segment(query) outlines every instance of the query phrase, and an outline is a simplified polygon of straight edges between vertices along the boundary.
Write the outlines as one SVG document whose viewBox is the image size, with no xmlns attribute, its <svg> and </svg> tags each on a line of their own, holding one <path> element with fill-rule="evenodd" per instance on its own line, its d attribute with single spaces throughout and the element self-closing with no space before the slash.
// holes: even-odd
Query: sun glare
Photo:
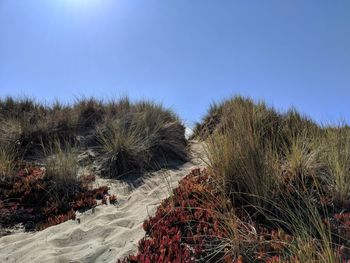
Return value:
<svg viewBox="0 0 350 263">
<path fill-rule="evenodd" d="M 66 16 L 74 17 L 78 19 L 91 19 L 94 17 L 98 17 L 102 16 L 109 10 L 115 8 L 115 2 L 111 0 L 51 0 L 50 2 L 58 14 L 62 14 Z"/>
<path fill-rule="evenodd" d="M 108 0 L 64 0 L 56 1 L 56 0 L 52 2 L 56 4 L 55 5 L 61 9 L 68 10 L 66 11 L 82 14 L 96 13 L 102 9 L 107 6 Z"/>
<path fill-rule="evenodd" d="M 99 3 L 100 3 L 104 2 L 100 0 L 64 0 L 66 3 L 72 6 L 83 7 L 91 7 Z"/>
</svg>

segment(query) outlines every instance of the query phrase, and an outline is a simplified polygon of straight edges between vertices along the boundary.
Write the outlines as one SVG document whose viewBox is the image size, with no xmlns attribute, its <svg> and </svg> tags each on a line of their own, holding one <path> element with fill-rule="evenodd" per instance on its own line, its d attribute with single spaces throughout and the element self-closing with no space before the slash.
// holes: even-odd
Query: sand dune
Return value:
<svg viewBox="0 0 350 263">
<path fill-rule="evenodd" d="M 0 238 L 0 262 L 115 262 L 117 258 L 122 258 L 136 251 L 138 242 L 145 234 L 142 228 L 143 221 L 155 212 L 156 208 L 162 200 L 169 196 L 171 189 L 177 186 L 179 180 L 189 173 L 191 169 L 198 167 L 204 167 L 203 161 L 201 161 L 202 145 L 194 143 L 192 147 L 194 159 L 174 169 L 158 171 L 135 180 L 131 183 L 126 181 L 97 178 L 96 185 L 109 185 L 111 194 L 116 194 L 118 199 L 118 205 L 101 205 L 77 216 L 78 220 L 71 220 L 56 226 L 50 227 L 42 231 L 33 233 L 18 233 Z"/>
</svg>

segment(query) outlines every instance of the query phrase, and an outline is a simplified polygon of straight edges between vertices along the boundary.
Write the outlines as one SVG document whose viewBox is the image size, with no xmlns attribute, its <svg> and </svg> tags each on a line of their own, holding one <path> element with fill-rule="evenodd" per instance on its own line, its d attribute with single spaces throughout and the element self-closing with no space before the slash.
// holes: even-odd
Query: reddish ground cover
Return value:
<svg viewBox="0 0 350 263">
<path fill-rule="evenodd" d="M 248 211 L 235 207 L 215 188 L 209 173 L 205 170 L 201 171 L 197 169 L 193 171 L 181 181 L 178 187 L 173 191 L 173 195 L 164 201 L 157 210 L 156 215 L 145 221 L 143 226 L 147 235 L 139 242 L 138 251 L 135 255 L 131 255 L 126 259 L 118 260 L 119 263 L 132 262 L 151 263 L 156 262 L 234 262 L 238 263 L 249 262 L 299 262 L 296 258 L 285 253 L 289 244 L 295 241 L 294 237 L 281 228 L 267 225 L 254 216 L 249 215 Z M 332 221 L 331 229 L 334 234 L 343 237 L 334 243 L 334 250 L 341 262 L 350 262 L 347 240 L 350 240 L 350 213 L 334 213 L 325 221 L 325 225 Z M 232 219 L 232 226 L 237 230 L 234 234 L 232 230 L 227 224 L 228 218 Z"/>
<path fill-rule="evenodd" d="M 97 205 L 96 199 L 104 199 L 109 187 L 101 187 L 94 189 L 91 188 L 91 182 L 96 178 L 93 176 L 82 177 L 75 192 L 64 196 L 60 194 L 56 196 L 52 194 L 49 190 L 52 186 L 53 182 L 44 176 L 44 171 L 38 167 L 25 164 L 19 169 L 18 173 L 14 178 L 7 180 L 0 181 L 0 225 L 3 227 L 10 227 L 22 222 L 26 230 L 39 230 L 61 223 L 70 219 L 75 219 L 75 211 L 80 210 L 88 209 Z"/>
<path fill-rule="evenodd" d="M 209 258 L 213 260 L 223 257 L 223 253 L 218 252 L 215 256 L 210 249 L 213 245 L 218 243 L 222 237 L 227 235 L 219 226 L 219 221 L 213 207 L 220 209 L 221 203 L 213 203 L 208 194 L 212 189 L 205 183 L 209 178 L 206 172 L 198 170 L 193 171 L 181 181 L 180 186 L 173 191 L 174 195 L 164 201 L 158 209 L 155 216 L 144 222 L 144 229 L 146 232 L 146 237 L 139 242 L 139 251 L 136 255 L 130 256 L 121 262 L 191 262 L 195 259 L 201 258 L 204 260 Z"/>
</svg>

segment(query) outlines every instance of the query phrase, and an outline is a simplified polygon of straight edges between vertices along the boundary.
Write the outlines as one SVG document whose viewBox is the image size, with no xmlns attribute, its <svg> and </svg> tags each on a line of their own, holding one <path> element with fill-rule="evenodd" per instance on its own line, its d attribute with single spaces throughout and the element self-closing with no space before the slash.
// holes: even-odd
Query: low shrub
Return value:
<svg viewBox="0 0 350 263">
<path fill-rule="evenodd" d="M 11 180 L 1 181 L 0 204 L 0 223 L 1 227 L 10 227 L 22 223 L 26 230 L 40 230 L 63 222 L 67 220 L 75 218 L 75 211 L 91 208 L 97 205 L 96 199 L 102 199 L 107 193 L 108 187 L 100 187 L 96 189 L 92 189 L 90 184 L 94 177 L 80 178 L 76 187 L 76 191 L 72 192 L 67 192 L 59 198 L 49 189 L 54 189 L 57 187 L 56 182 L 46 175 L 44 169 L 24 163 L 18 165 L 18 173 L 12 176 Z"/>
<path fill-rule="evenodd" d="M 207 174 L 198 170 L 194 170 L 182 180 L 178 188 L 174 189 L 173 196 L 163 201 L 157 210 L 156 215 L 145 221 L 143 226 L 147 236 L 139 242 L 138 253 L 118 262 L 192 262 L 200 260 L 204 262 L 208 262 L 208 260 L 219 260 L 225 255 L 224 251 L 216 251 L 212 250 L 213 247 L 217 248 L 217 244 L 221 243 L 221 239 L 227 235 L 220 226 L 220 219 L 215 210 L 226 210 L 226 204 L 216 203 L 206 195 L 215 189 L 205 182 L 209 179 Z"/>
</svg>

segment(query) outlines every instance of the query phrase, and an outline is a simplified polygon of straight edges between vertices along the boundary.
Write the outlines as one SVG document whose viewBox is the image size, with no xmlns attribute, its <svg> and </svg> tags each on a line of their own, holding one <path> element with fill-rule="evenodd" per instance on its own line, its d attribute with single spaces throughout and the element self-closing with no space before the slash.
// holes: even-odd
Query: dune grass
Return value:
<svg viewBox="0 0 350 263">
<path fill-rule="evenodd" d="M 324 140 L 324 161 L 326 165 L 327 169 L 327 173 L 331 175 L 329 179 L 330 184 L 333 190 L 333 195 L 336 201 L 343 203 L 349 200 L 350 194 L 350 130 L 348 126 L 344 125 L 340 125 L 339 127 L 326 129 L 325 133 L 326 133 Z"/>
<path fill-rule="evenodd" d="M 184 127 L 174 113 L 165 109 L 159 105 L 147 102 L 143 102 L 133 106 L 130 110 L 123 115 L 112 118 L 98 131 L 97 138 L 100 145 L 100 149 L 104 156 L 103 167 L 103 171 L 106 176 L 113 177 L 118 177 L 129 173 L 140 172 L 143 170 L 154 170 L 163 166 L 172 160 L 177 160 L 184 161 L 187 159 L 186 150 L 186 141 L 184 137 Z"/>
<path fill-rule="evenodd" d="M 27 230 L 41 229 L 75 218 L 75 211 L 94 207 L 97 203 L 96 199 L 105 198 L 108 188 L 104 186 L 96 189 L 91 189 L 91 183 L 96 175 L 80 175 L 83 168 L 78 156 L 88 150 L 94 152 L 93 158 L 89 160 L 88 165 L 101 166 L 101 175 L 113 178 L 136 172 L 141 174 L 148 170 L 158 169 L 175 161 L 182 161 L 187 160 L 185 133 L 184 127 L 176 114 L 160 105 L 148 101 L 132 102 L 127 98 L 116 100 L 104 101 L 91 98 L 84 98 L 78 99 L 72 104 L 63 104 L 58 101 L 50 105 L 41 103 L 29 98 L 16 99 L 9 97 L 0 100 L 0 225 L 9 227 L 21 222 Z M 111 200 L 116 200 L 115 195 Z"/>
<path fill-rule="evenodd" d="M 96 199 L 107 194 L 107 187 L 102 187 L 95 189 L 91 189 L 90 184 L 93 178 L 78 177 L 78 162 L 76 156 L 75 151 L 67 141 L 64 145 L 59 140 L 51 142 L 50 146 L 42 146 L 43 162 L 42 166 L 19 160 L 16 153 L 12 149 L 5 149 L 1 144 L 0 159 L 0 164 L 6 163 L 0 166 L 1 175 L 0 182 L 0 227 L 10 228 L 17 224 L 22 224 L 26 230 L 39 230 L 75 218 L 75 210 L 90 208 L 96 205 Z"/>
<path fill-rule="evenodd" d="M 249 98 L 235 97 L 211 108 L 201 124 L 197 125 L 195 136 L 206 141 L 206 149 L 213 178 L 234 206 L 245 211 L 254 223 L 257 230 L 260 224 L 272 231 L 281 231 L 289 234 L 276 237 L 274 242 L 272 233 L 270 238 L 252 241 L 252 248 L 241 252 L 241 256 L 248 262 L 254 262 L 258 257 L 258 247 L 264 246 L 263 252 L 276 256 L 272 262 L 337 262 L 350 259 L 349 249 L 350 229 L 340 231 L 350 223 L 350 219 L 340 222 L 338 218 L 346 218 L 350 211 L 349 152 L 349 128 L 345 125 L 327 127 L 318 125 L 293 109 L 285 113 L 280 113 L 262 102 L 255 102 Z M 278 241 L 284 244 L 279 251 L 271 249 L 271 243 Z M 237 232 L 235 224 L 226 224 L 232 228 L 230 232 Z M 270 242 L 270 248 L 265 247 Z"/>
<path fill-rule="evenodd" d="M 52 180 L 60 180 L 63 188 L 71 183 L 63 183 L 69 179 L 74 186 L 73 178 L 77 173 L 76 156 L 72 156 L 73 152 L 83 151 L 88 148 L 95 149 L 98 155 L 95 159 L 101 164 L 101 174 L 108 177 L 117 177 L 135 172 L 139 173 L 149 170 L 156 170 L 174 161 L 187 161 L 187 155 L 185 134 L 185 128 L 175 113 L 161 105 L 148 101 L 131 102 L 127 97 L 116 100 L 103 101 L 92 98 L 84 98 L 76 99 L 72 105 L 66 105 L 57 101 L 51 105 L 40 103 L 30 98 L 17 98 L 7 97 L 0 100 L 0 166 L 4 174 L 9 174 L 14 160 L 28 160 L 47 159 L 47 173 L 52 175 Z M 67 178 L 61 180 L 63 173 Z M 49 156 L 56 156 L 50 160 Z"/>
<path fill-rule="evenodd" d="M 70 196 L 73 196 L 79 192 L 79 187 L 81 183 L 78 177 L 79 168 L 79 164 L 77 156 L 77 151 L 76 147 L 73 147 L 68 141 L 62 142 L 57 139 L 46 145 L 42 144 L 42 148 L 43 158 L 45 161 L 44 165 L 45 169 L 45 179 L 50 181 L 50 186 L 47 190 L 51 197 L 50 198 L 55 200 L 58 202 L 69 199 Z"/>
<path fill-rule="evenodd" d="M 14 148 L 9 145 L 2 145 L 0 148 L 0 180 L 11 175 L 14 169 L 14 163 L 16 159 L 16 154 Z"/>
<path fill-rule="evenodd" d="M 0 120 L 2 124 L 0 139 L 0 143 L 5 141 L 15 147 L 17 153 L 27 159 L 34 159 L 43 154 L 42 149 L 52 146 L 52 142 L 58 140 L 62 143 L 67 142 L 82 149 L 89 147 L 98 147 L 103 156 L 101 157 L 105 174 L 112 175 L 117 175 L 136 170 L 153 169 L 165 161 L 178 160 L 186 160 L 186 141 L 184 135 L 184 127 L 176 114 L 160 105 L 147 101 L 131 102 L 127 97 L 116 100 L 103 101 L 92 98 L 84 98 L 78 99 L 71 105 L 66 105 L 57 101 L 51 105 L 46 105 L 29 98 L 16 99 L 9 97 L 0 100 Z"/>
<path fill-rule="evenodd" d="M 16 147 L 19 142 L 19 137 L 20 133 L 19 130 L 20 128 L 16 122 L 8 121 L 4 121 L 6 120 L 0 118 L 0 174 L 1 180 L 11 175 L 13 171 L 14 167 L 14 163 L 18 157 L 18 155 Z"/>
</svg>

